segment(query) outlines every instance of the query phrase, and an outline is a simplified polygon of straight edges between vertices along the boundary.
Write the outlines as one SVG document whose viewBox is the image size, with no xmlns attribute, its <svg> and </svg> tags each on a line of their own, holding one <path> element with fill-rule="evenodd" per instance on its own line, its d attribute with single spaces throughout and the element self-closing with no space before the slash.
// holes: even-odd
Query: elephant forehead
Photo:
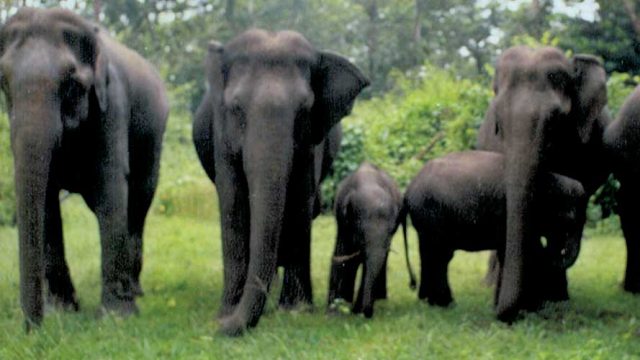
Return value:
<svg viewBox="0 0 640 360">
<path fill-rule="evenodd" d="M 503 80 L 510 77 L 537 72 L 541 72 L 548 73 L 558 71 L 564 71 L 568 73 L 570 69 L 570 62 L 561 51 L 553 47 L 545 47 L 538 49 L 534 49 L 524 46 L 509 48 L 500 58 L 498 65 L 498 76 Z"/>
<path fill-rule="evenodd" d="M 260 58 L 269 60 L 276 59 L 297 59 L 313 61 L 315 57 L 315 52 L 311 44 L 299 33 L 292 31 L 268 32 L 264 30 L 256 29 L 252 29 L 238 36 L 227 45 L 226 50 L 232 57 L 239 57 Z"/>
<path fill-rule="evenodd" d="M 42 37 L 54 42 L 63 41 L 63 33 L 82 33 L 91 35 L 95 32 L 93 26 L 82 18 L 67 10 L 63 9 L 41 9 L 23 8 L 11 18 L 7 22 L 1 29 L 3 41 L 10 41 L 22 39 L 28 37 Z"/>
</svg>

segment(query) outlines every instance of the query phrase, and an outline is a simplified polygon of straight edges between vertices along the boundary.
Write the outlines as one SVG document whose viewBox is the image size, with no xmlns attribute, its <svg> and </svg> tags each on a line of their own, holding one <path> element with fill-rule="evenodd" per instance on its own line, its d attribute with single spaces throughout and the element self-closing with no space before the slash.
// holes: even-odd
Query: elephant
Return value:
<svg viewBox="0 0 640 360">
<path fill-rule="evenodd" d="M 240 34 L 225 45 L 215 42 L 210 43 L 205 63 L 208 86 L 194 119 L 193 137 L 198 156 L 208 175 L 215 185 L 219 200 L 224 273 L 222 302 L 218 315 L 221 333 L 231 336 L 241 335 L 245 330 L 256 326 L 262 314 L 270 284 L 278 266 L 285 268 L 279 305 L 286 309 L 312 304 L 310 265 L 311 220 L 317 209 L 318 180 L 325 175 L 339 145 L 339 121 L 350 112 L 356 97 L 370 83 L 357 67 L 341 56 L 329 52 L 317 50 L 301 34 L 291 31 L 268 32 L 260 29 L 250 29 Z"/>
<path fill-rule="evenodd" d="M 640 209 L 637 202 L 640 198 L 640 192 L 636 187 L 640 178 L 640 164 L 638 160 L 640 153 L 638 147 L 640 143 L 640 130 L 638 117 L 640 113 L 640 87 L 637 87 L 625 101 L 616 118 L 606 129 L 604 135 L 604 141 L 608 160 L 612 165 L 614 176 L 620 183 L 620 187 L 616 196 L 621 224 L 627 247 L 627 261 L 623 289 L 634 294 L 640 294 L 640 226 L 636 223 Z"/>
<path fill-rule="evenodd" d="M 536 298 L 535 282 L 540 273 L 535 268 L 540 261 L 535 260 L 535 254 L 540 254 L 540 231 L 535 224 L 535 209 L 539 206 L 540 174 L 552 172 L 574 178 L 583 185 L 586 194 L 581 205 L 581 211 L 586 211 L 589 196 L 605 181 L 610 172 L 605 156 L 602 134 L 610 121 L 607 108 L 606 77 L 601 61 L 590 55 L 576 55 L 569 59 L 558 48 L 548 47 L 533 49 L 522 45 L 506 50 L 498 59 L 493 85 L 495 95 L 479 130 L 477 149 L 500 152 L 505 155 L 506 208 L 507 216 L 504 268 L 496 309 L 497 318 L 508 323 L 515 320 L 520 310 L 536 305 L 532 302 L 545 300 Z M 568 298 L 566 271 L 560 270 L 548 276 L 554 281 L 547 281 L 548 295 L 552 300 Z"/>
<path fill-rule="evenodd" d="M 421 280 L 418 295 L 420 299 L 427 299 L 430 305 L 448 306 L 453 300 L 446 270 L 455 250 L 475 251 L 488 250 L 497 250 L 499 262 L 503 261 L 506 241 L 506 193 L 507 189 L 505 155 L 496 152 L 478 151 L 465 151 L 450 154 L 430 160 L 410 183 L 404 196 L 404 205 L 419 236 L 421 264 Z M 561 175 L 548 173 L 540 175 L 541 188 L 539 206 L 533 215 L 535 223 L 547 240 L 547 246 L 543 249 L 546 255 L 540 259 L 549 261 L 539 271 L 551 268 L 566 269 L 574 263 L 578 255 L 585 214 L 579 210 L 586 192 L 578 181 Z M 499 283 L 496 289 L 496 297 L 500 287 Z"/>
<path fill-rule="evenodd" d="M 353 314 L 362 312 L 367 319 L 373 316 L 375 299 L 387 299 L 386 271 L 388 254 L 393 236 L 405 216 L 401 216 L 403 207 L 402 195 L 394 181 L 388 174 L 373 164 L 365 162 L 339 184 L 335 202 L 335 213 L 337 225 L 337 238 L 331 265 L 328 296 L 328 304 L 330 308 L 336 299 L 343 299 L 349 302 L 353 301 L 355 280 L 358 268 L 362 263 L 363 268 L 358 296 L 353 308 Z M 415 279 L 407 257 L 407 262 L 412 286 L 415 286 Z M 403 223 L 405 230 L 407 225 Z"/>
<path fill-rule="evenodd" d="M 20 266 L 20 298 L 28 330 L 39 325 L 43 318 L 43 278 L 46 282 L 49 301 L 66 309 L 75 310 L 79 308 L 64 252 L 59 197 L 61 188 L 81 195 L 98 220 L 101 240 L 102 280 L 102 310 L 127 315 L 139 312 L 134 298 L 141 294 L 139 279 L 142 263 L 142 243 L 144 222 L 157 185 L 162 139 L 168 115 L 168 103 L 163 84 L 153 66 L 136 53 L 113 40 L 106 31 L 67 10 L 22 8 L 0 28 L 0 84 L 5 95 L 9 111 L 11 145 L 15 168 L 15 184 Z"/>
</svg>

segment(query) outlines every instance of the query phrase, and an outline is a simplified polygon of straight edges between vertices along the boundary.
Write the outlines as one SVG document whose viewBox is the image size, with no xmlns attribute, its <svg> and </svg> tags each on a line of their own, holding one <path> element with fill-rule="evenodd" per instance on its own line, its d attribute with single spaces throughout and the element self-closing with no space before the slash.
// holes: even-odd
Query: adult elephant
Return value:
<svg viewBox="0 0 640 360">
<path fill-rule="evenodd" d="M 604 140 L 607 151 L 608 157 L 613 165 L 613 173 L 620 183 L 620 188 L 617 194 L 618 210 L 627 247 L 627 260 L 623 289 L 632 293 L 640 293 L 640 225 L 637 221 L 640 210 L 639 204 L 640 198 L 640 190 L 637 185 L 640 178 L 640 86 L 627 98 L 616 119 L 605 131 Z"/>
<path fill-rule="evenodd" d="M 139 277 L 142 264 L 142 235 L 145 218 L 156 188 L 162 137 L 168 113 L 168 104 L 162 83 L 154 68 L 137 54 L 112 40 L 104 31 L 69 11 L 57 9 L 48 10 L 23 8 L 5 23 L 0 32 L 0 83 L 7 100 L 9 111 L 11 143 L 14 158 L 20 257 L 20 285 L 22 306 L 28 328 L 41 322 L 43 315 L 43 278 L 47 281 L 49 299 L 65 308 L 79 309 L 65 257 L 58 196 L 61 189 L 80 193 L 97 217 L 100 230 L 102 262 L 102 305 L 105 310 L 126 314 L 136 312 L 135 295 L 140 294 Z"/>
<path fill-rule="evenodd" d="M 546 47 L 537 50 L 521 46 L 508 49 L 498 60 L 494 82 L 494 96 L 478 134 L 478 148 L 505 153 L 505 170 L 507 210 L 507 237 L 504 264 L 496 308 L 498 318 L 504 321 L 513 321 L 519 310 L 536 306 L 542 300 L 557 300 L 568 297 L 565 271 L 548 276 L 548 284 L 541 285 L 536 277 L 536 258 L 540 253 L 540 227 L 531 215 L 539 205 L 539 175 L 549 171 L 571 177 L 581 182 L 587 195 L 592 194 L 607 178 L 609 171 L 604 157 L 602 134 L 610 120 L 605 107 L 607 102 L 605 73 L 601 63 L 594 57 L 587 55 L 577 55 L 569 59 L 556 48 Z M 586 212 L 588 196 L 580 207 Z M 540 294 L 539 284 L 546 290 L 547 294 Z"/>
<path fill-rule="evenodd" d="M 314 49 L 306 39 L 298 33 L 287 31 L 273 33 L 254 29 L 241 34 L 224 46 L 217 43 L 210 44 L 206 65 L 208 88 L 195 117 L 194 128 L 194 142 L 204 168 L 216 186 L 220 205 L 224 268 L 224 287 L 219 315 L 222 333 L 239 336 L 246 328 L 256 325 L 262 313 L 270 283 L 278 265 L 285 267 L 280 306 L 288 308 L 312 301 L 310 270 L 310 239 L 311 223 L 319 180 L 331 162 L 322 155 L 336 152 L 340 129 L 336 125 L 351 109 L 356 97 L 369 82 L 354 65 L 340 56 Z"/>
</svg>

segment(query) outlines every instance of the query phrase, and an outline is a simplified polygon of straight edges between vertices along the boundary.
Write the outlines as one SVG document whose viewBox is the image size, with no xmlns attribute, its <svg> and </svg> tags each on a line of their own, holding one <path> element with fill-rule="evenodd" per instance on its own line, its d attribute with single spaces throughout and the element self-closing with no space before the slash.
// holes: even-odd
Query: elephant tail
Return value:
<svg viewBox="0 0 640 360">
<path fill-rule="evenodd" d="M 403 202 L 402 208 L 399 215 L 400 220 L 402 227 L 404 241 L 405 253 L 406 264 L 408 271 L 410 279 L 409 287 L 413 290 L 416 290 L 417 283 L 415 275 L 410 262 L 409 251 L 408 239 L 407 234 L 407 226 L 408 206 L 405 199 Z"/>
</svg>

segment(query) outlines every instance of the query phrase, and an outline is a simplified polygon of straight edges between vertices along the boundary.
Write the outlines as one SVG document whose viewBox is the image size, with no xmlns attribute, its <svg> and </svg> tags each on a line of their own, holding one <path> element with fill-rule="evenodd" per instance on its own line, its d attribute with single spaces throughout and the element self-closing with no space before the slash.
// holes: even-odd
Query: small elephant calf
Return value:
<svg viewBox="0 0 640 360">
<path fill-rule="evenodd" d="M 494 249 L 498 250 L 498 258 L 503 259 L 506 233 L 506 204 L 504 170 L 504 155 L 485 151 L 468 151 L 451 154 L 429 161 L 408 186 L 404 200 L 407 211 L 419 236 L 421 264 L 421 280 L 418 298 L 428 300 L 430 305 L 448 306 L 453 300 L 448 281 L 447 268 L 455 250 L 477 251 Z M 541 175 L 537 183 L 541 190 L 542 196 L 533 215 L 540 234 L 548 240 L 544 252 L 544 263 L 541 269 L 547 269 L 546 265 L 559 268 L 566 268 L 572 265 L 578 255 L 584 220 L 583 212 L 579 211 L 580 204 L 584 199 L 584 190 L 580 182 L 561 175 L 548 173 Z"/>
<path fill-rule="evenodd" d="M 369 163 L 363 163 L 356 171 L 341 182 L 336 196 L 335 209 L 338 230 L 329 284 L 328 305 L 332 305 L 337 298 L 352 302 L 356 275 L 358 267 L 363 264 L 362 278 L 357 299 L 353 307 L 353 313 L 363 312 L 366 318 L 373 316 L 373 301 L 387 298 L 386 279 L 386 269 L 387 257 L 392 237 L 400 223 L 402 209 L 402 196 L 392 178 L 379 168 Z M 415 282 L 411 273 L 413 287 Z"/>
</svg>

